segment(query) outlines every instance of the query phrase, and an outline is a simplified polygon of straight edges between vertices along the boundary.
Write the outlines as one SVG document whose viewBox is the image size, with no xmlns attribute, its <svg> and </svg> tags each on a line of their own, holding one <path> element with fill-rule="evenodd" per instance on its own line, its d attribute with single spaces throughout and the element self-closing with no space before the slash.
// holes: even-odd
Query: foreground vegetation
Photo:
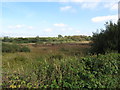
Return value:
<svg viewBox="0 0 120 90">
<path fill-rule="evenodd" d="M 90 48 L 89 44 L 58 44 L 54 45 L 34 44 L 27 44 L 30 49 L 30 52 L 29 52 L 3 53 L 3 82 L 2 84 L 3 88 L 120 88 L 119 86 L 120 70 L 119 65 L 120 67 L 120 54 L 115 53 L 111 53 L 104 55 L 94 55 L 90 56 L 89 53 Z"/>
<path fill-rule="evenodd" d="M 62 37 L 60 34 L 56 39 L 54 38 L 38 38 L 40 37 L 32 38 L 10 38 L 6 37 L 2 40 L 3 42 L 3 46 L 2 50 L 3 54 L 3 61 L 2 59 L 3 65 L 2 64 L 3 70 L 3 82 L 2 84 L 3 88 L 120 88 L 120 55 L 120 46 L 119 48 L 120 40 L 119 34 L 120 32 L 120 23 L 114 24 L 111 22 L 107 24 L 106 25 L 106 30 L 103 30 L 99 33 L 94 33 L 92 37 L 88 41 L 92 39 L 92 41 L 85 43 L 87 41 L 84 36 L 81 41 L 81 37 L 74 37 L 74 39 L 73 39 L 66 37 Z M 35 42 L 31 42 L 31 40 L 36 40 Z"/>
<path fill-rule="evenodd" d="M 7 61 L 7 66 L 4 61 L 5 66 L 4 64 L 3 66 L 5 71 L 3 75 L 3 87 L 10 88 L 64 88 L 62 87 L 71 88 L 120 88 L 119 81 L 120 83 L 120 67 L 119 69 L 120 63 L 120 54 L 114 53 L 109 54 L 96 56 L 92 56 L 77 58 L 75 56 L 73 57 L 66 57 L 58 55 L 47 56 L 46 58 L 36 58 L 33 60 L 32 60 L 26 55 L 16 56 L 11 60 Z"/>
</svg>

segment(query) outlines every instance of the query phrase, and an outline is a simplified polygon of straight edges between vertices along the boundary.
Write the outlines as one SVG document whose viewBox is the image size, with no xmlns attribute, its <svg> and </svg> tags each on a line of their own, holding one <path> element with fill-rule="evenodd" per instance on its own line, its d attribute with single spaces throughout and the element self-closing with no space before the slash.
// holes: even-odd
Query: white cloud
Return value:
<svg viewBox="0 0 120 90">
<path fill-rule="evenodd" d="M 111 9 L 112 10 L 118 10 L 118 4 L 116 4 L 112 6 Z"/>
<path fill-rule="evenodd" d="M 114 1 L 116 0 L 67 0 L 69 1 L 66 0 L 64 1 L 67 2 L 75 2 L 79 4 L 81 8 L 92 9 L 99 8 L 99 4 L 100 6 L 102 2 L 103 3 L 104 1 L 104 4 L 100 7 L 109 8 L 112 10 L 117 10 L 118 8 L 118 0 Z M 76 12 L 76 8 L 75 10 L 72 6 L 66 6 L 64 7 L 60 7 L 60 10 L 63 11 L 69 11 Z M 61 0 L 63 1 L 65 0 L 63 0 Z"/>
<path fill-rule="evenodd" d="M 16 25 L 15 28 L 20 28 L 24 27 L 24 25 Z"/>
<path fill-rule="evenodd" d="M 84 2 L 86 0 L 71 0 L 71 2 Z"/>
<path fill-rule="evenodd" d="M 84 3 L 80 6 L 83 8 L 87 8 L 92 9 L 97 7 L 98 3 L 97 1 L 97 3 L 95 2 L 92 3 L 88 2 L 86 3 Z"/>
<path fill-rule="evenodd" d="M 73 28 L 63 23 L 57 23 L 52 25 L 54 26 L 52 28 L 48 28 L 44 29 L 44 32 L 49 32 L 47 33 L 54 32 L 58 32 L 65 31 L 69 31 L 73 30 Z"/>
<path fill-rule="evenodd" d="M 68 25 L 61 23 L 57 23 L 52 25 L 55 25 L 53 26 L 60 27 L 64 27 Z"/>
<path fill-rule="evenodd" d="M 108 0 L 104 1 L 106 0 L 70 0 L 70 2 L 77 2 L 81 3 L 92 2 L 92 3 L 95 2 L 110 2 L 110 0 L 107 1 Z M 114 0 L 111 0 L 112 1 Z"/>
<path fill-rule="evenodd" d="M 62 11 L 66 11 L 72 9 L 72 6 L 66 6 L 64 7 L 60 7 L 61 12 Z"/>
<path fill-rule="evenodd" d="M 25 25 L 21 25 L 20 24 L 16 25 L 13 25 L 15 26 L 9 25 L 8 28 L 11 29 L 19 29 L 25 27 Z"/>
<path fill-rule="evenodd" d="M 67 2 L 75 2 L 81 5 L 81 8 L 86 8 L 91 9 L 98 8 L 98 6 L 100 3 L 104 3 L 102 7 L 106 8 L 110 8 L 112 10 L 117 10 L 118 8 L 118 1 L 120 0 L 70 0 Z M 104 6 L 104 4 L 105 4 L 105 5 Z"/>
<path fill-rule="evenodd" d="M 69 27 L 68 30 L 73 30 L 73 28 Z"/>
<path fill-rule="evenodd" d="M 101 1 L 102 0 L 93 0 L 87 1 L 89 0 L 83 0 L 85 1 L 81 2 L 81 8 L 84 8 L 93 9 L 97 7 Z"/>
<path fill-rule="evenodd" d="M 26 1 L 33 2 L 80 2 L 84 1 L 89 2 L 95 2 L 99 0 L 4 0 L 1 2 L 7 2 L 7 1 L 11 2 L 15 1 L 16 2 L 28 2 Z M 117 1 L 115 0 L 102 0 L 100 1 L 107 2 L 112 2 Z M 117 0 L 118 1 L 120 0 Z"/>
<path fill-rule="evenodd" d="M 91 19 L 93 23 L 94 22 L 103 22 L 110 21 L 110 20 L 114 22 L 116 22 L 118 19 L 118 15 L 109 15 L 107 16 L 101 16 L 95 17 Z"/>
<path fill-rule="evenodd" d="M 54 30 L 52 28 L 48 28 L 43 31 L 47 32 L 52 32 Z"/>
<path fill-rule="evenodd" d="M 78 33 L 80 33 L 80 30 L 75 31 Z"/>
<path fill-rule="evenodd" d="M 8 29 L 13 29 L 14 27 L 10 25 L 9 24 Z"/>
<path fill-rule="evenodd" d="M 120 0 L 70 0 L 67 2 L 118 2 Z"/>
<path fill-rule="evenodd" d="M 75 30 L 73 28 L 69 27 L 62 27 L 64 28 L 60 28 L 60 30 L 64 31 L 68 31 Z"/>
<path fill-rule="evenodd" d="M 28 29 L 33 29 L 33 26 L 28 26 Z"/>
<path fill-rule="evenodd" d="M 110 3 L 105 4 L 104 6 L 105 8 L 109 8 L 111 10 L 117 10 L 118 8 L 118 3 L 114 3 L 116 4 L 110 2 Z"/>
<path fill-rule="evenodd" d="M 66 28 L 63 28 L 60 30 L 65 31 L 66 31 Z"/>
<path fill-rule="evenodd" d="M 31 29 L 29 30 L 34 29 L 33 26 L 29 26 L 21 24 L 16 24 L 18 25 L 10 25 L 9 24 L 8 29 L 24 29 L 22 28 L 27 29 Z"/>
</svg>

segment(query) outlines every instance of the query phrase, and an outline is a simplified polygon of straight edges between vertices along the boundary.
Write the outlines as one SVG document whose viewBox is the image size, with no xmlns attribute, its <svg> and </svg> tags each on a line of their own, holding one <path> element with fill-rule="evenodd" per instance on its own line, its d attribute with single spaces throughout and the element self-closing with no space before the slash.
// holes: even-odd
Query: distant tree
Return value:
<svg viewBox="0 0 120 90">
<path fill-rule="evenodd" d="M 9 36 L 5 36 L 2 41 L 5 42 L 12 42 L 13 41 L 12 38 L 7 37 Z"/>
<path fill-rule="evenodd" d="M 39 36 L 36 36 L 35 38 L 37 43 L 38 42 L 39 42 L 40 39 Z"/>
<path fill-rule="evenodd" d="M 58 38 L 62 38 L 63 36 L 62 35 L 58 35 Z"/>
</svg>

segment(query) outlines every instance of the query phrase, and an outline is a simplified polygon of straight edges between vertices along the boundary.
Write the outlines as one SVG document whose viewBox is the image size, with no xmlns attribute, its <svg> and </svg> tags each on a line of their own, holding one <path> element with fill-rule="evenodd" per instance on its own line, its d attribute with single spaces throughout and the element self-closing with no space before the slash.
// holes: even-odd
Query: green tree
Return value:
<svg viewBox="0 0 120 90">
<path fill-rule="evenodd" d="M 2 41 L 5 42 L 12 42 L 13 41 L 12 38 L 7 37 L 9 36 L 5 36 Z"/>
<path fill-rule="evenodd" d="M 62 38 L 63 36 L 62 35 L 58 35 L 58 38 Z"/>
<path fill-rule="evenodd" d="M 92 40 L 93 41 L 91 51 L 93 53 L 98 53 L 96 54 L 100 53 L 105 54 L 105 52 L 116 51 L 120 52 L 119 50 L 120 48 L 119 49 L 120 37 L 119 38 L 120 30 L 120 24 L 119 20 L 117 24 L 113 23 L 110 21 L 108 24 L 108 21 L 105 25 L 106 30 L 105 28 L 105 30 L 102 29 L 100 33 L 96 32 L 98 33 L 93 33 Z"/>
</svg>

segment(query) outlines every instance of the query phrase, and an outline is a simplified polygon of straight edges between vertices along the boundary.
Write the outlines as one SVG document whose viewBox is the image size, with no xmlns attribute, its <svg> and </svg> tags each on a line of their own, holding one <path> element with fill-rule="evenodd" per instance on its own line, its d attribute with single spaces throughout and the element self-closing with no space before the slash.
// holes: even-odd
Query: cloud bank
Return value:
<svg viewBox="0 0 120 90">
<path fill-rule="evenodd" d="M 107 16 L 101 16 L 95 17 L 91 19 L 93 23 L 94 22 L 101 22 L 110 21 L 117 22 L 118 18 L 118 15 L 109 15 Z"/>
</svg>

